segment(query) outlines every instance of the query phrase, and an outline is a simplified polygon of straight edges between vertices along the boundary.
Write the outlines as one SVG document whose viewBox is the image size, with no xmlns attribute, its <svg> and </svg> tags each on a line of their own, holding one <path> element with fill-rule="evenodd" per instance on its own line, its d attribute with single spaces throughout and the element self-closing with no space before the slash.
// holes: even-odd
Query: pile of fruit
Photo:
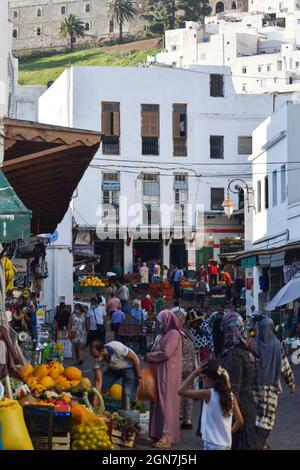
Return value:
<svg viewBox="0 0 300 470">
<path fill-rule="evenodd" d="M 77 367 L 70 367 L 64 368 L 60 362 L 56 361 L 53 361 L 49 364 L 43 364 L 34 369 L 31 364 L 27 364 L 21 367 L 18 372 L 22 379 L 34 393 L 37 397 L 38 396 L 45 392 L 47 389 L 54 388 L 58 390 L 69 390 L 80 385 L 82 381 L 82 388 L 91 387 L 90 381 L 86 378 L 82 378 L 82 373 Z"/>
<path fill-rule="evenodd" d="M 108 427 L 103 418 L 101 423 L 95 427 L 93 426 L 80 424 L 80 425 L 73 426 L 72 433 L 72 443 L 71 450 L 109 450 L 113 449 L 113 445 L 107 431 L 108 431 Z"/>
<path fill-rule="evenodd" d="M 80 286 L 83 287 L 106 287 L 106 283 L 97 277 L 88 277 L 80 280 Z"/>
</svg>

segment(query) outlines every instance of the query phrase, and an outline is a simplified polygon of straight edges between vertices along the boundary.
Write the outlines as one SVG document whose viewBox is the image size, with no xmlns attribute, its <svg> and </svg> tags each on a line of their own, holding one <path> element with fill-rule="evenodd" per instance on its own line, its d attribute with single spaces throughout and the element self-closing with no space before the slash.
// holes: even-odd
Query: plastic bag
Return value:
<svg viewBox="0 0 300 470">
<path fill-rule="evenodd" d="M 151 401 L 153 402 L 157 400 L 157 390 L 153 371 L 151 367 L 148 367 L 142 370 L 142 376 L 139 387 L 137 393 L 137 400 L 140 401 L 146 400 L 147 401 Z"/>
<path fill-rule="evenodd" d="M 84 425 L 88 425 L 92 427 L 101 427 L 105 421 L 103 417 L 97 415 L 83 406 L 77 403 L 78 402 L 73 402 L 71 407 L 72 419 L 74 425 L 78 425 L 80 424 Z"/>
<path fill-rule="evenodd" d="M 16 400 L 6 400 L 0 401 L 0 421 L 2 428 L 2 438 L 3 446 L 5 450 L 33 450 L 33 446 L 24 420 L 23 412 L 22 408 Z"/>
</svg>

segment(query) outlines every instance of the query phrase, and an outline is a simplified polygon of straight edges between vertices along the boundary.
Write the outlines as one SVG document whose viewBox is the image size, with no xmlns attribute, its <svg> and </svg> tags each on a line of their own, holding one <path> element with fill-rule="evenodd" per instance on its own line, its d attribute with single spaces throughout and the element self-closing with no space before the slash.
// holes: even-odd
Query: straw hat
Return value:
<svg viewBox="0 0 300 470">
<path fill-rule="evenodd" d="M 204 318 L 204 313 L 201 313 L 194 310 L 190 310 L 188 314 L 190 319 L 189 319 L 188 323 L 190 324 L 200 320 L 203 320 Z"/>
</svg>

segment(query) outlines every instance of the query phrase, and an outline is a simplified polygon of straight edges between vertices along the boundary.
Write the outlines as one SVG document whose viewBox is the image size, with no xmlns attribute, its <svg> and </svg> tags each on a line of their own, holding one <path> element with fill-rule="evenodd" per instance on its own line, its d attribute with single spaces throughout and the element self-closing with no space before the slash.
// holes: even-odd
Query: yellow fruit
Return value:
<svg viewBox="0 0 300 470">
<path fill-rule="evenodd" d="M 78 380 L 71 380 L 70 382 L 72 387 L 75 386 L 76 386 L 82 381 Z"/>
<path fill-rule="evenodd" d="M 50 366 L 45 364 L 43 364 L 39 366 L 38 367 L 34 372 L 33 374 L 38 380 L 39 381 L 44 377 L 48 376 L 50 371 Z"/>
<path fill-rule="evenodd" d="M 47 377 L 43 377 L 39 382 L 39 384 L 46 388 L 50 388 L 54 386 L 55 382 L 54 381 L 50 376 L 45 376 Z"/>
<path fill-rule="evenodd" d="M 69 367 L 64 370 L 64 376 L 69 380 L 76 380 L 80 381 L 82 377 L 82 373 L 78 368 L 74 367 Z"/>
<path fill-rule="evenodd" d="M 110 389 L 108 395 L 109 393 L 109 396 L 115 399 L 120 400 L 122 399 L 122 386 L 118 384 L 114 384 Z"/>
<path fill-rule="evenodd" d="M 40 384 L 36 384 L 33 388 L 35 392 L 39 395 L 43 393 L 46 390 L 45 387 L 44 387 Z"/>
<path fill-rule="evenodd" d="M 19 368 L 18 371 L 19 374 L 23 380 L 32 375 L 34 371 L 34 370 L 33 366 L 29 363 Z"/>
<path fill-rule="evenodd" d="M 50 365 L 50 371 L 49 375 L 51 378 L 55 380 L 61 374 L 61 370 L 60 363 L 57 361 L 53 361 Z"/>
<path fill-rule="evenodd" d="M 25 381 L 25 382 L 30 388 L 34 388 L 38 383 L 37 378 L 35 377 L 27 377 Z"/>
<path fill-rule="evenodd" d="M 59 385 L 65 389 L 67 389 L 71 388 L 71 383 L 67 378 L 63 376 L 59 376 L 59 377 L 56 381 L 55 383 L 58 385 Z"/>
</svg>

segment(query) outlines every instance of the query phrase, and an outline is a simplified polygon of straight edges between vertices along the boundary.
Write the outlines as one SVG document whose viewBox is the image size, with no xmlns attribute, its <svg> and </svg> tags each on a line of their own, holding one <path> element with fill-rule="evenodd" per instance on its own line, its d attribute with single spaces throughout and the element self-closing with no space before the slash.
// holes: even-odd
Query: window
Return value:
<svg viewBox="0 0 300 470">
<path fill-rule="evenodd" d="M 277 71 L 282 71 L 282 61 L 280 60 L 281 61 L 277 61 Z"/>
<path fill-rule="evenodd" d="M 101 131 L 104 135 L 102 139 L 102 148 L 103 154 L 120 155 L 120 147 L 119 143 L 120 137 L 120 103 L 116 102 L 102 102 L 101 127 Z"/>
<path fill-rule="evenodd" d="M 298 18 L 297 20 L 297 24 L 300 25 L 300 19 Z"/>
<path fill-rule="evenodd" d="M 113 33 L 114 31 L 114 22 L 115 21 L 111 20 L 109 22 L 109 33 Z"/>
<path fill-rule="evenodd" d="M 211 210 L 216 210 L 220 211 L 223 210 L 222 205 L 224 201 L 224 188 L 211 188 Z"/>
<path fill-rule="evenodd" d="M 13 10 L 13 18 L 16 19 L 17 19 L 19 15 L 18 14 L 18 10 Z"/>
<path fill-rule="evenodd" d="M 206 54 L 205 53 L 201 53 L 201 60 L 206 60 Z"/>
<path fill-rule="evenodd" d="M 281 168 L 281 202 L 285 202 L 286 198 L 286 165 L 282 165 Z"/>
<path fill-rule="evenodd" d="M 224 157 L 224 136 L 219 136 L 211 135 L 210 138 L 210 158 L 213 159 L 223 159 Z"/>
<path fill-rule="evenodd" d="M 293 77 L 289 77 L 289 83 L 290 85 L 293 84 Z"/>
<path fill-rule="evenodd" d="M 85 30 L 88 31 L 90 30 L 90 24 L 91 23 L 87 22 L 85 24 Z"/>
<path fill-rule="evenodd" d="M 242 73 L 245 74 L 247 73 L 247 67 L 242 67 Z"/>
<path fill-rule="evenodd" d="M 272 174 L 272 200 L 273 206 L 274 208 L 277 204 L 277 170 L 274 170 Z"/>
<path fill-rule="evenodd" d="M 242 84 L 242 92 L 246 92 L 247 90 L 247 84 Z"/>
<path fill-rule="evenodd" d="M 186 156 L 187 154 L 187 104 L 173 104 L 173 156 Z"/>
<path fill-rule="evenodd" d="M 42 9 L 41 8 L 37 8 L 37 12 L 36 10 L 37 14 L 37 17 L 41 17 L 42 15 Z"/>
<path fill-rule="evenodd" d="M 213 97 L 224 97 L 224 76 L 220 74 L 210 74 L 210 96 Z"/>
<path fill-rule="evenodd" d="M 187 213 L 186 206 L 188 202 L 188 191 L 187 178 L 187 174 L 181 173 L 183 174 L 174 174 L 174 201 L 175 205 L 174 210 L 174 226 L 181 226 L 187 219 Z"/>
<path fill-rule="evenodd" d="M 36 30 L 36 35 L 39 36 L 41 35 L 41 27 L 37 27 Z"/>
<path fill-rule="evenodd" d="M 90 5 L 91 4 L 87 3 L 85 5 L 85 12 L 88 13 L 90 12 Z"/>
<path fill-rule="evenodd" d="M 149 173 L 151 174 L 143 174 L 143 224 L 150 225 L 155 225 L 159 224 L 160 218 L 160 195 L 159 174 Z"/>
<path fill-rule="evenodd" d="M 141 104 L 141 126 L 142 148 L 142 155 L 159 155 L 159 129 L 160 125 L 159 118 L 159 105 L 153 104 Z"/>
<path fill-rule="evenodd" d="M 261 73 L 262 71 L 262 66 L 260 66 L 262 65 L 258 66 L 258 72 Z"/>
<path fill-rule="evenodd" d="M 299 61 L 296 61 L 295 63 L 295 67 L 298 68 L 299 68 Z"/>
<path fill-rule="evenodd" d="M 273 65 L 269 64 L 267 66 L 267 72 L 271 72 L 272 68 L 272 66 Z"/>
<path fill-rule="evenodd" d="M 103 216 L 102 223 L 112 223 L 119 224 L 119 209 L 120 187 L 120 177 L 119 173 L 115 172 L 108 172 L 110 173 L 102 172 L 102 204 L 107 206 L 103 208 Z"/>
<path fill-rule="evenodd" d="M 64 15 L 66 14 L 66 6 L 61 6 L 61 14 Z"/>
<path fill-rule="evenodd" d="M 14 27 L 12 34 L 13 38 L 18 38 L 18 30 L 15 28 Z"/>
<path fill-rule="evenodd" d="M 176 51 L 177 47 L 176 45 L 171 45 L 171 51 Z"/>
<path fill-rule="evenodd" d="M 250 136 L 239 136 L 238 139 L 238 155 L 251 155 L 252 153 L 252 137 Z"/>
<path fill-rule="evenodd" d="M 264 186 L 265 192 L 265 209 L 268 209 L 269 207 L 269 184 L 268 177 L 267 175 L 264 179 L 264 184 L 265 182 Z"/>
<path fill-rule="evenodd" d="M 258 213 L 261 212 L 261 181 L 258 181 L 257 184 L 257 211 Z"/>
</svg>

